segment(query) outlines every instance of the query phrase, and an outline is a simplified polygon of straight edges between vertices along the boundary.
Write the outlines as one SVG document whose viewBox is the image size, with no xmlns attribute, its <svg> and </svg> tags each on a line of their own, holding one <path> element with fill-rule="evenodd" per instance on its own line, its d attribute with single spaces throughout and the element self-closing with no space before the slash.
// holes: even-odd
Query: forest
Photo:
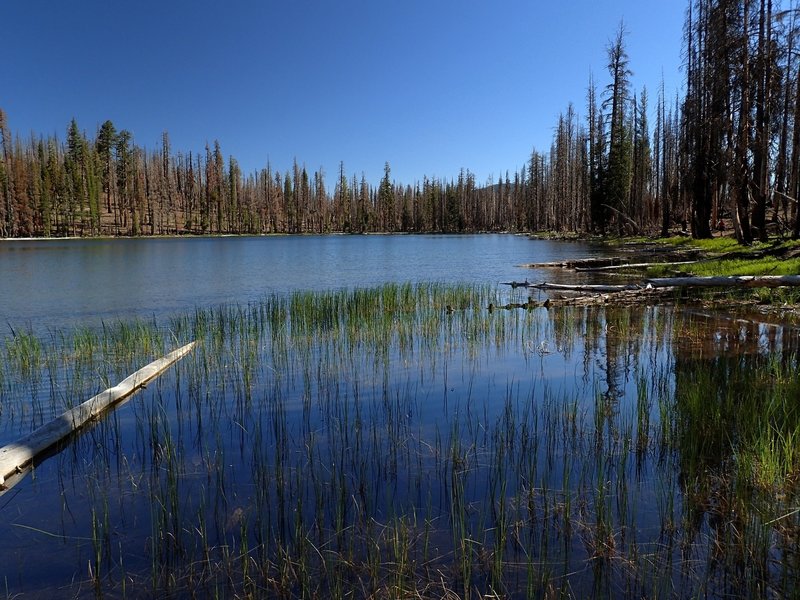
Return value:
<svg viewBox="0 0 800 600">
<path fill-rule="evenodd" d="M 7 115 L 0 109 L 0 237 L 307 233 L 545 231 L 620 235 L 684 231 L 697 238 L 710 238 L 716 230 L 732 230 L 743 245 L 775 233 L 800 238 L 800 65 L 797 57 L 799 9 L 794 0 L 689 0 L 683 35 L 684 90 L 668 99 L 662 83 L 653 104 L 648 89 L 634 90 L 624 24 L 606 46 L 607 69 L 602 84 L 589 77 L 583 117 L 571 102 L 558 118 L 549 150 L 534 149 L 522 167 L 480 184 L 466 168 L 451 180 L 423 177 L 419 181 L 403 183 L 393 180 L 388 162 L 377 188 L 341 164 L 332 180 L 321 169 L 311 172 L 298 161 L 283 171 L 270 166 L 244 174 L 233 156 L 226 157 L 217 141 L 198 152 L 174 151 L 166 131 L 157 150 L 137 146 L 132 133 L 107 120 L 90 135 L 73 119 L 67 126 L 64 141 L 56 136 L 22 138 L 12 133 Z"/>
</svg>

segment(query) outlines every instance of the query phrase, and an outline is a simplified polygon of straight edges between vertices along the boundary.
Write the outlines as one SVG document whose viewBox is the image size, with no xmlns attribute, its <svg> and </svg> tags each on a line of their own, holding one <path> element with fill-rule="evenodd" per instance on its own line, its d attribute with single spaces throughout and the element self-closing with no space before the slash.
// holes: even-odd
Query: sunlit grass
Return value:
<svg viewBox="0 0 800 600">
<path fill-rule="evenodd" d="M 735 261 L 722 261 L 718 269 L 720 274 L 739 275 L 796 275 L 800 274 L 800 258 L 784 259 L 770 257 L 752 261 L 743 261 L 739 262 Z M 712 266 L 711 273 L 717 272 Z"/>
<path fill-rule="evenodd" d="M 741 246 L 733 236 L 720 236 L 707 239 L 697 239 L 685 236 L 674 236 L 666 238 L 658 238 L 652 241 L 669 245 L 671 246 L 699 248 L 707 252 L 727 252 L 741 249 Z"/>
<path fill-rule="evenodd" d="M 756 275 L 800 275 L 800 258 L 787 259 L 772 257 L 765 257 L 756 259 L 747 259 L 717 260 L 679 266 L 670 268 L 697 276 L 733 276 Z"/>
<path fill-rule="evenodd" d="M 646 273 L 651 277 L 672 276 L 679 273 L 696 276 L 734 276 L 757 275 L 800 275 L 800 256 L 794 255 L 800 252 L 800 240 L 776 240 L 766 243 L 757 242 L 747 247 L 739 245 L 733 237 L 718 237 L 710 239 L 694 239 L 686 237 L 674 237 L 672 238 L 659 238 L 656 242 L 671 246 L 682 246 L 700 249 L 708 254 L 696 262 L 690 264 L 655 266 L 650 267 Z"/>
</svg>

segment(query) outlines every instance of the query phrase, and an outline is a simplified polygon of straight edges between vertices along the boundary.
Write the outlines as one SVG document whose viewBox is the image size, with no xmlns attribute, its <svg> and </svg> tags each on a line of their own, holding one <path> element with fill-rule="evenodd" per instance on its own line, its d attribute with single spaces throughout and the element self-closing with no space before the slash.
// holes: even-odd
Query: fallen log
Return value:
<svg viewBox="0 0 800 600">
<path fill-rule="evenodd" d="M 591 267 L 576 267 L 575 270 L 579 272 L 588 272 L 609 271 L 636 268 L 646 268 L 660 266 L 670 266 L 692 264 L 700 262 L 696 260 L 691 260 L 689 261 L 659 262 L 631 263 L 614 265 Z"/>
<path fill-rule="evenodd" d="M 637 284 L 617 285 L 595 284 L 561 284 L 542 282 L 541 283 L 531 284 L 527 287 L 538 289 L 582 292 L 603 293 L 612 293 L 617 292 L 641 290 L 643 286 Z"/>
<path fill-rule="evenodd" d="M 638 224 L 632 219 L 619 210 L 605 203 L 601 205 L 601 206 L 613 212 L 621 218 L 625 223 L 629 225 L 632 230 L 634 234 L 638 234 L 640 230 Z"/>
<path fill-rule="evenodd" d="M 553 298 L 548 305 L 554 307 L 565 306 L 585 306 L 608 305 L 616 307 L 649 305 L 663 303 L 665 298 L 675 293 L 672 288 L 644 288 L 611 293 L 600 293 L 586 294 L 568 297 L 563 295 L 558 298 Z"/>
<path fill-rule="evenodd" d="M 511 310 L 516 309 L 531 310 L 535 308 L 552 308 L 570 306 L 594 306 L 601 305 L 624 306 L 639 306 L 646 304 L 662 303 L 665 297 L 675 292 L 672 288 L 657 288 L 649 287 L 609 293 L 594 293 L 586 294 L 576 291 L 574 296 L 561 294 L 550 297 L 542 302 L 538 302 L 531 300 L 525 303 L 512 303 L 497 307 L 490 305 L 490 311 L 497 309 Z M 571 293 L 571 290 L 563 290 Z"/>
<path fill-rule="evenodd" d="M 528 287 L 538 289 L 545 289 L 600 293 L 610 293 L 641 290 L 652 288 L 712 287 L 748 288 L 767 287 L 800 286 L 800 275 L 764 276 L 727 276 L 705 277 L 674 277 L 645 279 L 642 283 L 638 283 L 622 285 L 594 284 L 559 284 L 546 282 L 529 284 Z"/>
<path fill-rule="evenodd" d="M 134 373 L 115 386 L 104 391 L 70 410 L 15 442 L 0 448 L 0 491 L 7 488 L 6 483 L 24 470 L 39 455 L 56 445 L 69 435 L 139 390 L 192 350 L 197 342 L 192 342 L 173 351 L 166 356 L 147 365 Z"/>
<path fill-rule="evenodd" d="M 507 303 L 509 304 L 495 306 L 494 304 L 491 304 L 487 307 L 490 313 L 496 310 L 511 310 L 518 309 L 531 310 L 540 307 L 546 307 L 550 305 L 550 300 L 545 300 L 544 302 L 540 302 L 532 300 L 528 300 L 527 302 L 519 303 Z"/>
<path fill-rule="evenodd" d="M 583 294 L 572 297 L 551 297 L 536 306 L 546 307 L 555 306 L 585 306 L 601 304 L 611 304 L 615 306 L 623 306 L 644 303 L 662 302 L 679 288 L 696 287 L 748 288 L 763 287 L 800 286 L 800 275 L 783 276 L 680 277 L 646 279 L 644 282 L 624 285 L 582 284 L 561 284 L 545 282 L 528 284 L 528 288 Z M 526 304 L 512 304 L 499 308 L 532 308 L 530 301 Z M 724 289 L 718 293 L 728 295 Z"/>
<path fill-rule="evenodd" d="M 530 263 L 518 265 L 518 267 L 535 269 L 538 268 L 560 268 L 573 269 L 581 267 L 594 267 L 625 264 L 627 260 L 617 256 L 612 257 L 603 257 L 574 259 L 563 261 L 539 263 Z"/>
<path fill-rule="evenodd" d="M 570 298 L 562 297 L 550 297 L 543 303 L 511 304 L 497 308 L 531 308 L 538 306 L 584 305 L 610 303 L 617 305 L 635 304 L 638 300 L 651 301 L 662 301 L 678 288 L 699 287 L 747 288 L 793 286 L 800 286 L 800 275 L 782 276 L 677 277 L 648 279 L 643 282 L 623 285 L 593 284 L 562 284 L 545 282 L 528 284 L 527 288 L 565 292 L 589 294 Z M 724 289 L 719 293 L 725 293 Z"/>
<path fill-rule="evenodd" d="M 751 288 L 764 287 L 768 288 L 790 286 L 800 286 L 800 275 L 785 275 L 781 276 L 757 275 L 755 276 L 730 276 L 654 278 L 646 279 L 645 283 L 657 287 L 736 287 Z"/>
</svg>

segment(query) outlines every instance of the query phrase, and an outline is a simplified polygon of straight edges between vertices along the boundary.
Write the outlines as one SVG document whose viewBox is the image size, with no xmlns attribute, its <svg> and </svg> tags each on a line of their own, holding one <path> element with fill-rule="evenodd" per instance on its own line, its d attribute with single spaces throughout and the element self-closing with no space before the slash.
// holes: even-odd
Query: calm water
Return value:
<svg viewBox="0 0 800 600">
<path fill-rule="evenodd" d="M 74 324 L 96 325 L 102 320 L 157 316 L 233 301 L 247 303 L 274 292 L 282 293 L 302 289 L 330 289 L 368 287 L 388 282 L 444 282 L 491 283 L 537 277 L 534 272 L 514 265 L 585 256 L 597 251 L 584 244 L 534 240 L 512 235 L 470 235 L 462 236 L 360 236 L 246 237 L 171 239 L 5 241 L 0 244 L 0 320 L 18 327 L 30 326 L 36 330 Z"/>
</svg>

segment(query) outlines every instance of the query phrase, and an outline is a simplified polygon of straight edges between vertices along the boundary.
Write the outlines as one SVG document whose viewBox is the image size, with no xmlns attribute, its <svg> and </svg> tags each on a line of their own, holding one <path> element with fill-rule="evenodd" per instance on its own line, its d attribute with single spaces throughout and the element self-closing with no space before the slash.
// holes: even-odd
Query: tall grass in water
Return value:
<svg viewBox="0 0 800 600">
<path fill-rule="evenodd" d="M 40 359 L 28 380 L 54 378 L 57 406 L 66 381 L 76 389 L 97 386 L 97 375 L 113 381 L 124 364 L 149 359 L 193 337 L 202 342 L 194 353 L 61 456 L 61 497 L 69 502 L 67 525 L 49 524 L 64 535 L 81 535 L 93 541 L 78 552 L 79 569 L 102 592 L 158 595 L 393 598 L 647 596 L 668 595 L 679 586 L 689 595 L 729 593 L 738 577 L 750 576 L 748 594 L 758 589 L 790 590 L 796 579 L 792 477 L 795 472 L 792 352 L 765 353 L 714 330 L 716 344 L 686 348 L 687 340 L 707 339 L 708 325 L 656 307 L 646 311 L 590 309 L 489 311 L 503 302 L 494 288 L 426 284 L 271 296 L 258 303 L 199 309 L 161 324 L 144 322 L 108 325 L 100 331 L 57 335 L 41 342 Z M 6 390 L 7 402 L 20 416 L 27 383 L 20 379 Z M 749 400 L 738 400 L 726 389 L 747 390 L 758 387 Z M 40 490 L 49 482 L 45 464 L 36 477 Z M 759 412 L 750 424 L 739 423 L 741 412 Z M 13 426 L 24 430 L 26 419 L 18 416 Z"/>
</svg>

